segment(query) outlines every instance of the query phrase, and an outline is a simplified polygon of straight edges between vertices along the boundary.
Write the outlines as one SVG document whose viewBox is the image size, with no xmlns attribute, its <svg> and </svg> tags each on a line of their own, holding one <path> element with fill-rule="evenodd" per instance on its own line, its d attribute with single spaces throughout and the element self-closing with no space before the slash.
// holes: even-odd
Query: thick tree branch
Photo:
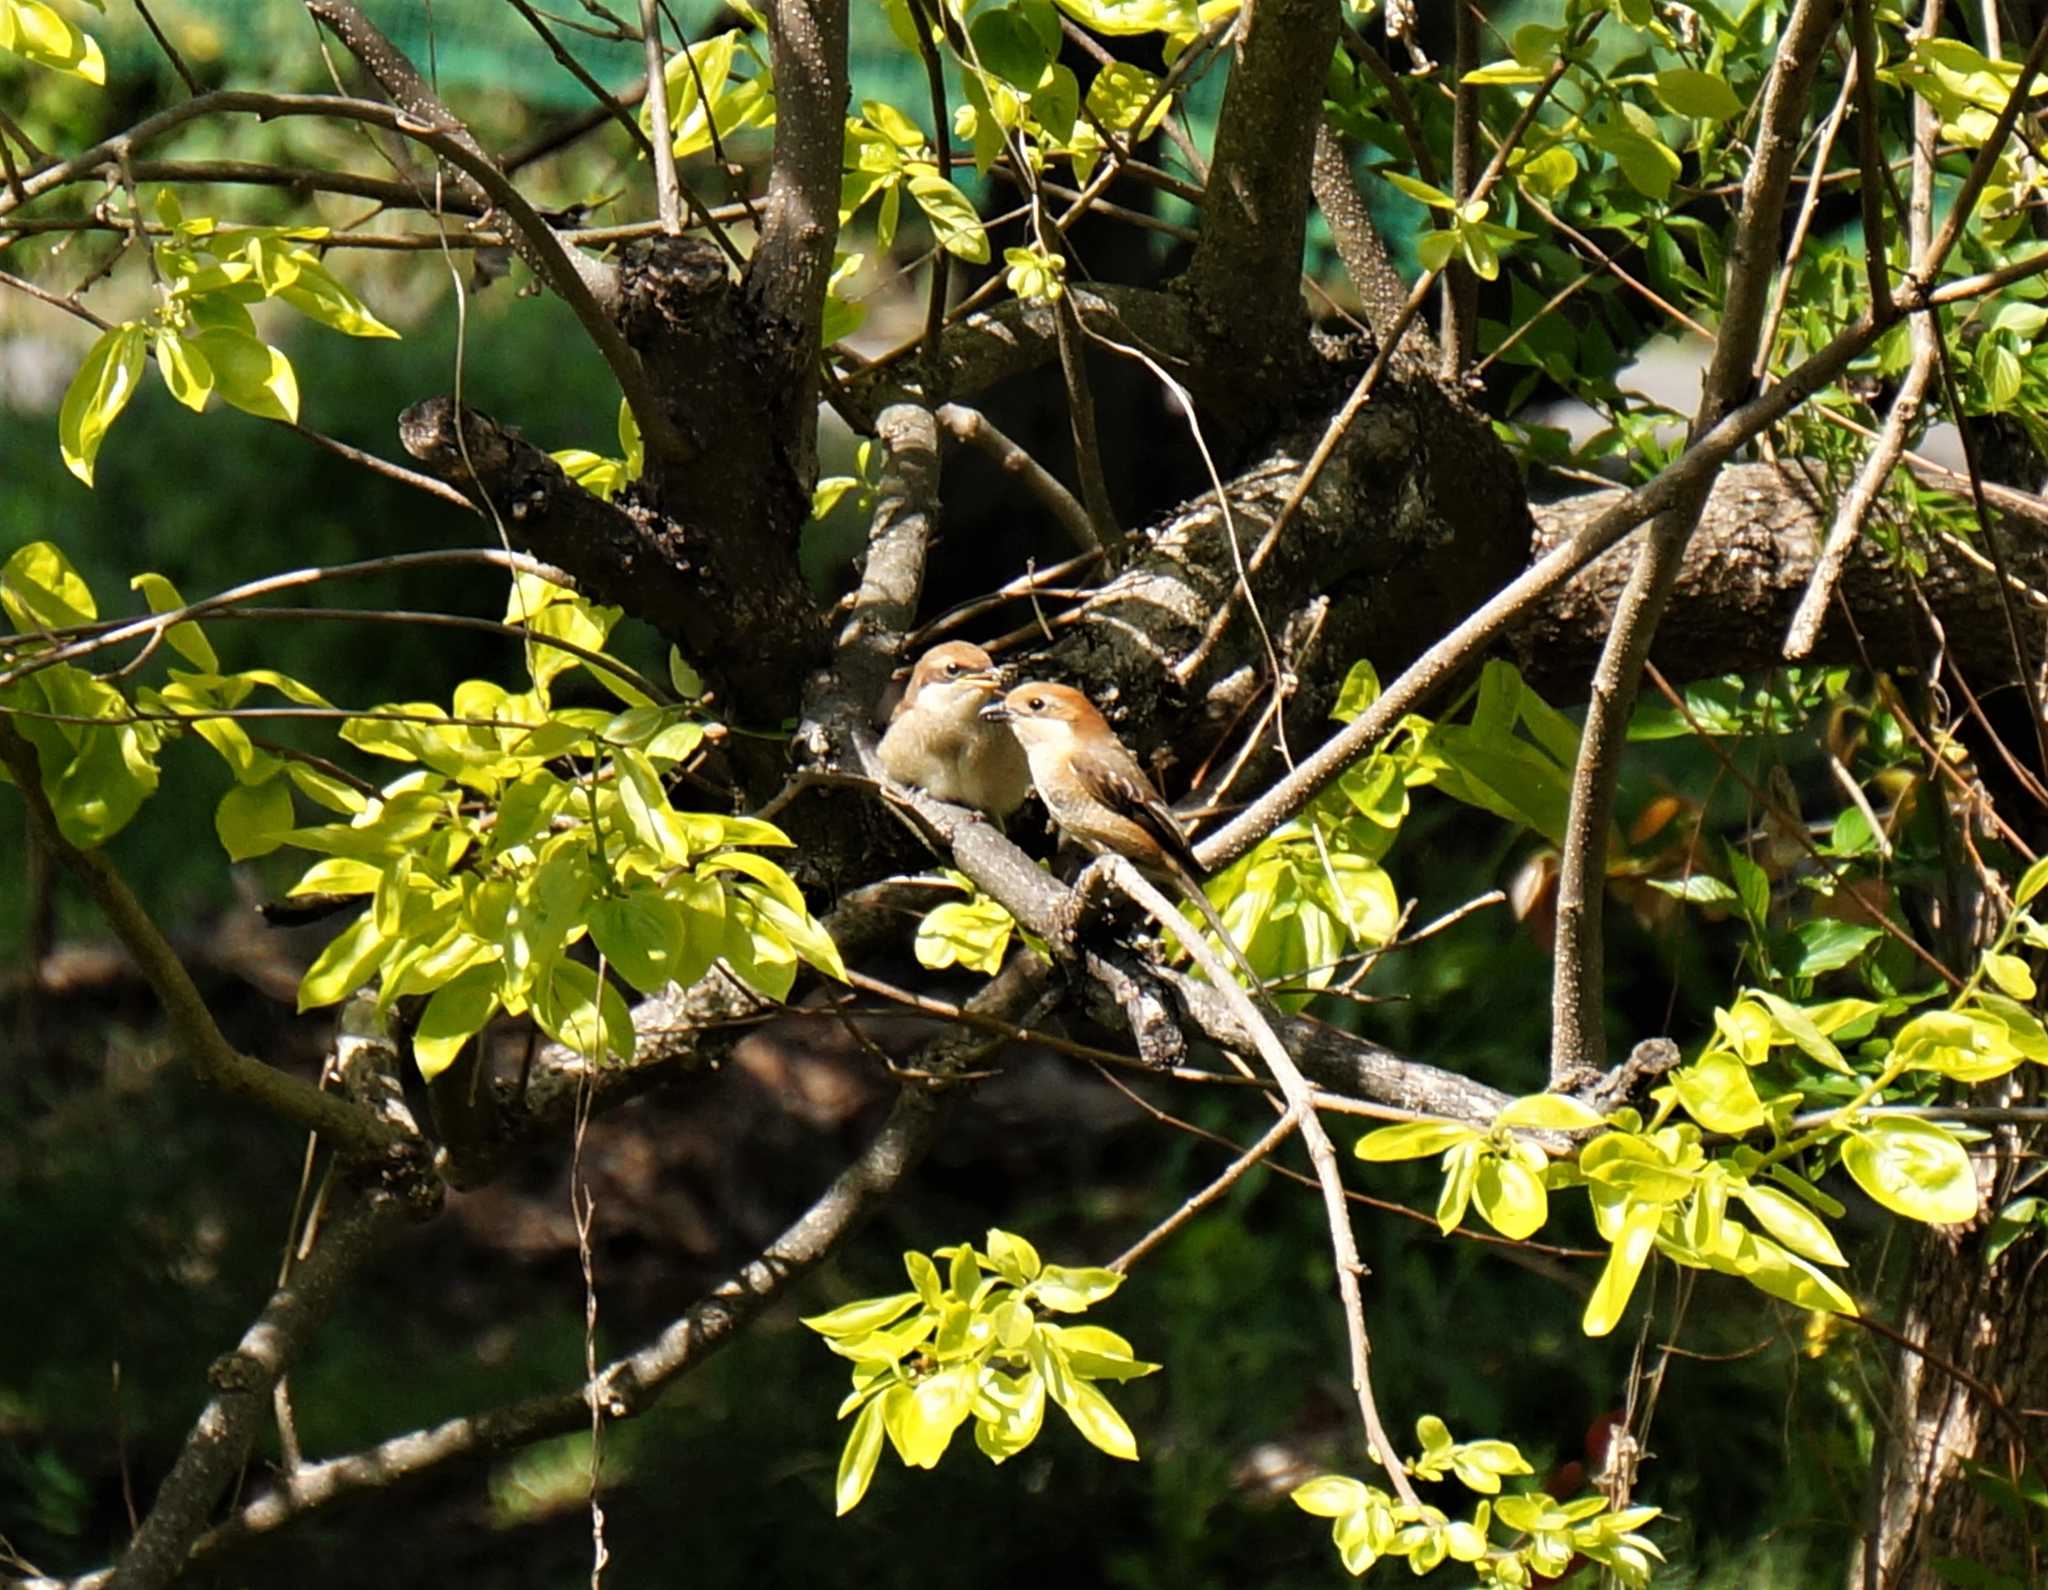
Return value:
<svg viewBox="0 0 2048 1590">
<path fill-rule="evenodd" d="M 805 351 L 803 363 L 791 372 L 805 374 L 807 391 L 815 391 L 811 351 L 815 349 L 837 234 L 844 119 L 847 102 L 847 0 L 776 0 L 765 8 L 777 91 L 776 135 L 759 238 L 746 275 L 746 294 L 770 317 L 788 326 L 792 343 Z"/>
<path fill-rule="evenodd" d="M 1306 321 L 1299 290 L 1313 154 L 1322 108 L 1320 88 L 1337 42 L 1340 7 L 1335 0 L 1257 0 L 1247 9 L 1217 126 L 1198 245 L 1186 277 L 1200 336 L 1229 355 L 1205 362 L 1246 388 L 1236 395 L 1239 406 L 1270 403 L 1306 352 Z M 1262 350 L 1256 362 L 1244 358 L 1245 349 Z"/>
</svg>

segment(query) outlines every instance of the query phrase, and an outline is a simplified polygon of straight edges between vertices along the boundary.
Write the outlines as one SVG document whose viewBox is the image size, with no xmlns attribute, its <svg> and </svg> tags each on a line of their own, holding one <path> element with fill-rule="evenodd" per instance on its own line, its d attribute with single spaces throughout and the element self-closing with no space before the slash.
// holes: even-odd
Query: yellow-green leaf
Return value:
<svg viewBox="0 0 2048 1590">
<path fill-rule="evenodd" d="M 437 989 L 427 1001 L 413 1038 L 414 1057 L 422 1078 L 431 1081 L 453 1063 L 465 1043 L 490 1020 L 499 1008 L 500 971 L 496 963 L 474 966 Z"/>
<path fill-rule="evenodd" d="M 289 783 L 274 777 L 260 784 L 237 784 L 230 788 L 216 807 L 215 829 L 231 860 L 238 862 L 276 850 L 295 825 Z"/>
<path fill-rule="evenodd" d="M 884 1439 L 883 1398 L 877 1397 L 865 1405 L 855 1423 L 842 1454 L 835 1483 L 836 1516 L 844 1516 L 863 1499 L 877 1466 Z"/>
<path fill-rule="evenodd" d="M 1866 1194 L 1885 1207 L 1908 1218 L 1939 1224 L 1967 1222 L 1977 1214 L 1980 1192 L 1966 1152 L 1954 1136 L 1938 1124 L 1911 1117 L 1870 1118 L 1853 1131 L 1841 1150 L 1844 1165 Z"/>
<path fill-rule="evenodd" d="M 60 451 L 67 468 L 86 485 L 93 485 L 95 458 L 110 426 L 132 398 L 147 354 L 147 335 L 141 324 L 129 323 L 110 328 L 94 343 L 66 391 L 59 412 Z"/>
<path fill-rule="evenodd" d="M 1484 1136 L 1480 1131 L 1467 1123 L 1439 1120 L 1423 1120 L 1392 1125 L 1374 1130 L 1361 1139 L 1354 1150 L 1358 1158 L 1371 1162 L 1392 1162 L 1430 1156 Z"/>
<path fill-rule="evenodd" d="M 253 336 L 225 328 L 205 331 L 191 339 L 212 368 L 218 393 L 231 405 L 259 417 L 290 423 L 298 421 L 299 397 L 295 374 L 289 360 L 278 350 Z"/>
<path fill-rule="evenodd" d="M 1595 1338 L 1610 1333 L 1622 1318 L 1653 1245 L 1663 1214 L 1662 1205 L 1640 1204 L 1627 1208 L 1606 1264 L 1581 1319 L 1584 1334 Z"/>
</svg>

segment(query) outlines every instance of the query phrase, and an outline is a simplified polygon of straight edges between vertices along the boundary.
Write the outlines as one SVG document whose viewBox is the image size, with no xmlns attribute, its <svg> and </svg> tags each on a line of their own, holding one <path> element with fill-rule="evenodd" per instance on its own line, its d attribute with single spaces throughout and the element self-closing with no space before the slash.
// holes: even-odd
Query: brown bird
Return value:
<svg viewBox="0 0 2048 1590">
<path fill-rule="evenodd" d="M 1069 686 L 1032 682 L 1015 687 L 1000 703 L 983 707 L 982 718 L 1008 724 L 1028 759 L 1032 780 L 1054 821 L 1072 840 L 1096 854 L 1118 853 L 1152 873 L 1196 879 L 1202 874 L 1176 818 L 1142 769 L 1087 696 Z"/>
<path fill-rule="evenodd" d="M 1082 692 L 1063 685 L 1033 682 L 1014 687 L 1001 701 L 981 709 L 983 718 L 1007 724 L 1024 747 L 1035 787 L 1055 822 L 1070 839 L 1097 855 L 1113 854 L 1128 859 L 1142 871 L 1171 881 L 1198 911 L 1256 992 L 1263 986 L 1201 887 L 1202 870 L 1174 813 L 1092 702 Z"/>
<path fill-rule="evenodd" d="M 892 715 L 878 751 L 882 766 L 892 780 L 1000 818 L 1017 809 L 1029 792 L 1031 781 L 1024 751 L 1012 733 L 980 716 L 982 709 L 998 696 L 1002 681 L 989 655 L 976 645 L 954 641 L 935 646 L 918 659 L 903 697 Z"/>
</svg>

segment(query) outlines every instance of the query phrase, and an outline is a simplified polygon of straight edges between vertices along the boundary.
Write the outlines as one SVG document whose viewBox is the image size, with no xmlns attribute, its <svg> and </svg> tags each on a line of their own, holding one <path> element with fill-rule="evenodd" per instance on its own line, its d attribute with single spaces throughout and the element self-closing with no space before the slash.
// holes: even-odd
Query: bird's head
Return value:
<svg viewBox="0 0 2048 1590">
<path fill-rule="evenodd" d="M 1034 745 L 1054 745 L 1109 732 L 1105 719 L 1083 693 L 1066 685 L 1027 681 L 1011 690 L 999 701 L 982 708 L 982 718 L 1007 723 L 1015 735 L 1028 748 Z"/>
<path fill-rule="evenodd" d="M 925 652 L 915 665 L 899 711 L 917 709 L 950 718 L 971 719 L 1002 689 L 1001 677 L 988 653 L 969 642 L 945 642 Z"/>
</svg>

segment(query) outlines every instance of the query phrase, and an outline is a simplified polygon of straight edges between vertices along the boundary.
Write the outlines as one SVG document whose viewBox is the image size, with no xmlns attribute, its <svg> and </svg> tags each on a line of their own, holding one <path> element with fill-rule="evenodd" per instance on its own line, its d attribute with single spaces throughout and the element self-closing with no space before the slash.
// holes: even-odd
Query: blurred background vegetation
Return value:
<svg viewBox="0 0 2048 1590">
<path fill-rule="evenodd" d="M 1000 1472 L 965 1453 L 929 1475 L 888 1466 L 856 1516 L 830 1517 L 844 1370 L 794 1316 L 900 1286 L 900 1253 L 1012 1228 L 1062 1262 L 1102 1262 L 1172 1209 L 1228 1152 L 1158 1122 L 1083 1068 L 1045 1052 L 1007 1056 L 1001 1076 L 959 1097 L 937 1156 L 830 1267 L 606 1446 L 612 1586 L 1099 1584 L 1150 1590 L 1327 1584 L 1340 1575 L 1323 1535 L 1283 1500 L 1286 1485 L 1327 1464 L 1356 1468 L 1323 1218 L 1315 1196 L 1262 1170 L 1144 1266 L 1099 1317 L 1168 1369 L 1121 1393 L 1145 1460 L 1119 1466 L 1062 1427 Z M 59 1574 L 103 1563 L 189 1428 L 211 1359 L 229 1346 L 274 1280 L 303 1146 L 189 1085 L 86 907 L 60 882 L 54 898 L 64 958 L 32 999 L 21 972 L 33 898 L 21 845 L 1 841 L 0 1250 L 12 1303 L 0 1317 L 0 1533 L 22 1558 Z M 278 569 L 475 541 L 478 524 L 239 413 L 184 414 L 150 381 L 109 442 L 90 493 L 58 461 L 54 406 L 90 333 L 42 305 L 0 294 L 0 559 L 28 540 L 55 538 L 113 610 L 136 570 L 164 572 L 191 598 Z M 1873 1360 L 1855 1336 L 1806 1337 L 1801 1319 L 1732 1282 L 1660 1299 L 1646 1362 L 1667 1369 L 1642 1496 L 1667 1510 L 1671 1585 L 1794 1586 L 1830 1576 L 1858 1520 Z M 799 1053 L 768 1041 L 731 1072 L 689 1080 L 592 1128 L 601 1356 L 642 1340 L 806 1204 L 877 1121 L 890 1085 L 863 1055 Z M 292 1384 L 308 1455 L 335 1453 L 460 1412 L 571 1384 L 580 1373 L 582 1304 L 561 1148 L 417 1234 L 343 1310 Z M 1587 1425 L 1622 1401 L 1636 1339 L 1587 1342 L 1576 1325 L 1595 1262 L 1438 1237 L 1431 1222 L 1383 1212 L 1360 1220 L 1379 1396 L 1397 1435 L 1432 1410 L 1459 1435 L 1514 1439 L 1540 1467 L 1578 1460 Z M 433 259 L 352 251 L 336 267 L 405 337 L 392 343 L 303 334 L 289 342 L 313 427 L 388 455 L 399 408 L 451 386 L 547 446 L 611 450 L 616 391 L 559 302 L 518 296 L 518 270 L 457 316 L 449 270 Z M 379 1585 L 564 1585 L 589 1569 L 584 1442 L 572 1439 L 320 1517 L 220 1568 L 219 1584 L 360 1583 L 370 1541 Z M 119 865 L 192 956 L 233 1040 L 282 1063 L 313 1064 L 327 1031 L 290 1013 L 301 941 L 257 926 L 248 905 L 289 881 L 260 862 L 231 875 L 211 835 L 223 774 L 204 751 L 169 758 L 163 792 L 113 847 Z M 1543 1076 L 1549 955 L 1500 908 L 1389 962 L 1366 985 L 1379 1004 L 1329 1013 L 1385 1042 L 1517 1092 Z M 581 94 L 497 0 L 375 8 L 489 143 L 505 148 L 583 109 Z M 219 624 L 228 664 L 280 667 L 347 703 L 428 697 L 517 663 L 487 640 L 412 629 Z M 1739 943 L 1683 938 L 1650 917 L 1617 922 L 1609 975 L 1631 1031 L 1688 1031 L 1732 980 Z M 310 23 L 268 0 L 166 1 L 157 11 L 207 78 L 326 87 Z M 104 100 L 0 62 L 0 93 L 42 143 L 74 145 L 182 92 L 132 14 L 98 24 L 118 92 Z M 1528 855 L 1492 822 L 1425 793 L 1389 864 L 1419 923 L 1509 879 Z M 984 535 L 1002 488 L 968 464 L 948 492 L 955 525 L 934 574 L 934 603 L 986 588 L 1041 548 L 1028 530 Z M 359 581 L 338 601 L 499 616 L 503 586 L 469 572 Z M 611 139 L 535 170 L 549 203 L 588 203 L 626 185 Z M 374 151 L 350 132 L 296 122 L 269 130 L 272 155 L 376 168 Z M 108 246 L 37 239 L 0 252 L 6 269 L 79 281 Z M 1712 765 L 1682 743 L 1645 762 L 1631 799 L 1709 787 Z M 1138 1085 L 1162 1107 L 1242 1143 L 1254 1131 L 1245 1104 Z M 892 50 L 858 55 L 855 92 L 921 105 L 922 86 Z M 219 214 L 253 222 L 297 214 L 289 194 L 213 189 Z M 1408 1166 L 1374 1175 L 1370 1191 L 1428 1209 L 1432 1171 Z M 575 44 L 607 82 L 632 81 L 637 48 Z M 1807 780 L 1816 751 L 1783 741 L 1745 753 Z M 1156 399 L 1124 393 L 1130 436 L 1159 423 Z M 903 322 L 900 284 L 876 289 L 877 329 Z M 813 558 L 821 584 L 843 576 L 843 540 Z M 1725 788 L 1709 822 L 1740 823 L 1739 792 Z M 880 8 L 859 6 L 856 26 L 879 45 Z M 1590 1235 L 1562 1221 L 1543 1235 L 1569 1247 Z M 178 153 L 202 158 L 219 134 L 195 132 Z M 714 19 L 703 5 L 679 8 L 693 34 Z M 1155 507 L 1176 496 L 1172 479 L 1145 483 Z M 1029 395 L 1001 418 L 1028 430 Z M 326 199 L 334 223 L 363 208 Z"/>
</svg>

